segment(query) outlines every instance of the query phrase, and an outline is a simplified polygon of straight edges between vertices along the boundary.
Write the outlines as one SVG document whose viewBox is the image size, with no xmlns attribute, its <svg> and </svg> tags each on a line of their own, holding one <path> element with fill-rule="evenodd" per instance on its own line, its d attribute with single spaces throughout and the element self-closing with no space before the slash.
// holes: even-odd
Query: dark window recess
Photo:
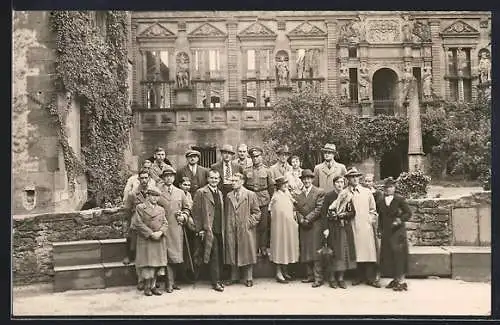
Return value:
<svg viewBox="0 0 500 325">
<path fill-rule="evenodd" d="M 418 92 L 419 100 L 422 100 L 422 85 L 421 72 L 421 68 L 419 67 L 413 67 L 413 76 L 416 78 L 418 87 Z"/>
<path fill-rule="evenodd" d="M 349 86 L 350 96 L 351 102 L 358 103 L 358 73 L 357 68 L 350 68 L 349 70 L 350 88 Z"/>
<path fill-rule="evenodd" d="M 200 165 L 209 169 L 212 164 L 216 163 L 216 155 L 217 151 L 216 147 L 204 147 L 192 146 L 192 149 L 198 151 L 202 154 L 201 155 L 199 162 L 199 166 Z"/>
<path fill-rule="evenodd" d="M 348 54 L 349 58 L 357 58 L 357 48 L 355 47 L 349 47 L 348 50 Z"/>
</svg>

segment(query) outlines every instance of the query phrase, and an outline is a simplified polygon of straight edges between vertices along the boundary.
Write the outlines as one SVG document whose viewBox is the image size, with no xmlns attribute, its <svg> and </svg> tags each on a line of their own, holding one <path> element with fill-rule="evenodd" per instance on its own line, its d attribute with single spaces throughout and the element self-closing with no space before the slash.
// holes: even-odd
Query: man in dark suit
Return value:
<svg viewBox="0 0 500 325">
<path fill-rule="evenodd" d="M 312 287 L 316 288 L 323 284 L 323 277 L 320 257 L 317 251 L 321 248 L 322 224 L 320 220 L 320 214 L 325 194 L 323 190 L 317 187 L 312 185 L 314 174 L 311 170 L 307 169 L 302 171 L 301 177 L 304 187 L 301 192 L 297 197 L 297 215 L 300 226 L 299 230 L 300 250 L 300 262 L 306 264 L 307 270 L 307 278 L 301 282 L 308 283 L 313 282 Z"/>
<path fill-rule="evenodd" d="M 224 241 L 225 223 L 223 198 L 221 192 L 217 186 L 220 180 L 219 171 L 210 169 L 208 173 L 208 184 L 197 190 L 193 199 L 193 207 L 192 211 L 197 231 L 204 244 L 203 259 L 203 263 L 209 264 L 211 280 L 213 289 L 220 292 L 224 291 L 224 287 L 222 281 L 222 271 L 224 263 Z"/>
<path fill-rule="evenodd" d="M 243 174 L 244 172 L 243 167 L 233 160 L 235 153 L 233 146 L 229 145 L 223 145 L 220 151 L 222 156 L 222 160 L 212 165 L 211 168 L 212 169 L 219 171 L 220 177 L 220 182 L 218 186 L 221 191 L 225 199 L 227 194 L 232 190 L 232 176 L 237 173 Z"/>
<path fill-rule="evenodd" d="M 199 151 L 189 149 L 186 153 L 185 156 L 187 160 L 187 164 L 179 170 L 177 171 L 176 178 L 174 185 L 178 187 L 182 181 L 183 177 L 187 177 L 191 180 L 191 185 L 190 192 L 192 197 L 194 197 L 195 192 L 200 188 L 207 184 L 208 169 L 202 166 L 198 165 L 199 160 L 201 155 Z"/>
</svg>

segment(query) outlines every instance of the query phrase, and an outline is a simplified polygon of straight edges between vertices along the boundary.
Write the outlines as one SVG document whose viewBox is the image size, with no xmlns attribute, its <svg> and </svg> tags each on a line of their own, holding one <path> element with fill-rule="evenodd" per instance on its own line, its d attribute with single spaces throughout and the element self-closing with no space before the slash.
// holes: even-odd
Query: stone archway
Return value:
<svg viewBox="0 0 500 325">
<path fill-rule="evenodd" d="M 396 111 L 397 107 L 398 91 L 398 78 L 397 73 L 393 70 L 389 68 L 382 68 L 373 73 L 372 85 L 373 99 L 375 114 L 386 114 L 393 115 Z"/>
</svg>

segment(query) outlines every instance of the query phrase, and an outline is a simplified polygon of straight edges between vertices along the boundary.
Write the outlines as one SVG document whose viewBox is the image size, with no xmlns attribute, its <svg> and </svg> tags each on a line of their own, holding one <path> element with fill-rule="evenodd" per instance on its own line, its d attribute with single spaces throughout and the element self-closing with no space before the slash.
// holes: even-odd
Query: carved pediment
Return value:
<svg viewBox="0 0 500 325">
<path fill-rule="evenodd" d="M 259 22 L 255 22 L 246 28 L 241 32 L 239 34 L 240 37 L 268 37 L 266 38 L 276 37 L 276 35 L 271 29 Z"/>
<path fill-rule="evenodd" d="M 325 32 L 319 28 L 306 21 L 302 23 L 287 34 L 290 36 L 326 36 Z"/>
<path fill-rule="evenodd" d="M 172 37 L 176 36 L 172 32 L 162 25 L 158 23 L 155 23 L 150 26 L 143 31 L 143 32 L 138 35 L 140 37 Z"/>
<path fill-rule="evenodd" d="M 226 35 L 224 32 L 212 25 L 208 23 L 205 23 L 198 27 L 189 34 L 190 37 L 225 37 Z"/>
<path fill-rule="evenodd" d="M 450 25 L 441 32 L 442 35 L 450 35 L 469 36 L 477 35 L 480 33 L 475 28 L 466 23 L 461 20 L 457 20 Z"/>
</svg>

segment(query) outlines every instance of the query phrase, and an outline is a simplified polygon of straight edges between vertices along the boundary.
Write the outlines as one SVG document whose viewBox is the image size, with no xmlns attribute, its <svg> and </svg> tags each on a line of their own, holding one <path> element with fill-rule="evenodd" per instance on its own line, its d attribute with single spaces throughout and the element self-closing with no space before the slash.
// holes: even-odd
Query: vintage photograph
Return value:
<svg viewBox="0 0 500 325">
<path fill-rule="evenodd" d="M 491 11 L 266 11 L 13 11 L 12 48 L 12 301 L 11 316 L 145 316 L 294 315 L 479 316 L 491 315 Z"/>
</svg>

